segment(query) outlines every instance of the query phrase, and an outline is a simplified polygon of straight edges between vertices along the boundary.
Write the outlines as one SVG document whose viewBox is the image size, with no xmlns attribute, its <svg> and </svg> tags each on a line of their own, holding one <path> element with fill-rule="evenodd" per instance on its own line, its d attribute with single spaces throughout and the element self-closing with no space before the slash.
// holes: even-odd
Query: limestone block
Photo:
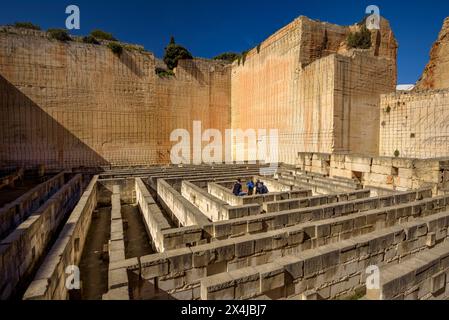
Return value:
<svg viewBox="0 0 449 320">
<path fill-rule="evenodd" d="M 170 292 L 174 290 L 183 288 L 185 286 L 186 282 L 186 278 L 185 274 L 181 274 L 183 275 L 177 276 L 162 277 L 158 279 L 158 285 L 159 289 L 164 290 L 162 291 Z"/>
<path fill-rule="evenodd" d="M 385 175 L 388 176 L 393 175 L 393 168 L 391 165 L 385 166 L 377 165 L 373 165 L 371 168 L 371 172 L 375 174 Z"/>
<path fill-rule="evenodd" d="M 109 290 L 117 289 L 118 288 L 123 287 L 127 287 L 128 289 L 128 279 L 127 270 L 125 269 L 117 269 L 115 270 L 109 270 L 108 279 L 108 286 Z"/>
<path fill-rule="evenodd" d="M 267 264 L 261 266 L 255 267 L 259 273 L 260 277 L 260 292 L 262 293 L 270 291 L 279 288 L 283 287 L 285 284 L 285 274 L 283 265 L 273 264 Z"/>
<path fill-rule="evenodd" d="M 273 227 L 277 229 L 280 228 L 282 228 L 288 225 L 289 217 L 289 213 L 279 213 L 274 216 L 274 223 Z"/>
<path fill-rule="evenodd" d="M 431 293 L 434 295 L 445 291 L 447 285 L 446 278 L 447 280 L 447 275 L 444 271 L 432 276 L 431 281 Z"/>
<path fill-rule="evenodd" d="M 216 262 L 228 261 L 232 260 L 235 256 L 236 254 L 234 241 L 230 240 L 232 241 L 221 241 L 215 250 L 216 254 Z"/>
<path fill-rule="evenodd" d="M 121 287 L 109 291 L 105 294 L 103 295 L 102 299 L 105 300 L 121 300 L 121 301 L 130 299 L 129 295 L 129 291 L 128 287 Z"/>
<path fill-rule="evenodd" d="M 288 233 L 284 233 L 280 234 L 277 234 L 273 236 L 272 237 L 272 249 L 275 250 L 283 248 L 287 246 L 288 242 Z"/>
<path fill-rule="evenodd" d="M 23 300 L 45 300 L 49 298 L 47 295 L 49 286 L 49 279 L 40 279 L 32 282 L 30 286 L 28 288 L 23 298 Z"/>
<path fill-rule="evenodd" d="M 217 275 L 203 279 L 201 281 L 201 300 L 235 300 L 235 293 L 234 280 L 229 273 L 222 273 Z"/>
<path fill-rule="evenodd" d="M 255 246 L 255 242 L 254 240 L 250 240 L 244 241 L 244 239 L 242 239 L 242 241 L 235 244 L 235 254 L 238 258 L 250 256 L 250 255 L 254 254 Z"/>
<path fill-rule="evenodd" d="M 192 268 L 192 256 L 193 256 L 191 248 L 181 248 L 183 249 L 178 249 L 166 252 L 166 258 L 169 262 L 169 273 L 172 274 L 183 272 Z"/>
<path fill-rule="evenodd" d="M 278 260 L 276 263 L 283 266 L 286 272 L 291 276 L 293 280 L 301 279 L 304 275 L 304 261 L 299 258 L 297 258 L 292 256 L 288 256 Z"/>
<path fill-rule="evenodd" d="M 187 289 L 189 290 L 184 290 L 175 292 L 171 294 L 172 297 L 177 300 L 184 301 L 190 301 L 194 299 L 196 299 L 193 294 L 194 290 L 195 289 Z"/>
<path fill-rule="evenodd" d="M 412 169 L 414 168 L 414 164 L 413 160 L 410 159 L 394 158 L 392 160 L 393 167 L 407 169 Z"/>
<path fill-rule="evenodd" d="M 414 169 L 412 168 L 399 168 L 398 171 L 398 176 L 402 178 L 408 179 L 412 179 L 414 176 Z"/>
<path fill-rule="evenodd" d="M 215 247 L 217 247 L 213 244 L 206 244 L 208 245 L 204 245 L 191 248 L 193 261 L 192 261 L 194 269 L 195 268 L 199 268 L 204 267 L 208 265 L 216 259 Z"/>
<path fill-rule="evenodd" d="M 235 293 L 235 299 L 248 299 L 260 294 L 259 271 L 252 267 L 248 267 L 243 269 L 237 270 L 230 273 L 231 277 L 234 279 Z"/>
<path fill-rule="evenodd" d="M 227 237 L 232 234 L 231 228 L 231 224 L 229 222 L 225 221 L 226 222 L 218 223 L 214 223 L 213 227 L 214 229 L 214 233 L 213 233 L 215 238 Z"/>
<path fill-rule="evenodd" d="M 319 296 L 317 292 L 313 290 L 309 290 L 301 294 L 301 300 L 308 300 L 310 301 L 319 300 Z"/>
<path fill-rule="evenodd" d="M 353 171 L 365 173 L 370 173 L 371 171 L 371 166 L 370 164 L 366 164 L 352 163 L 350 166 L 350 168 L 345 168 L 352 171 Z"/>
<path fill-rule="evenodd" d="M 124 250 L 110 250 L 109 255 L 109 261 L 112 262 L 116 262 L 120 261 L 125 260 L 125 254 Z"/>
<path fill-rule="evenodd" d="M 251 220 L 253 221 L 248 221 L 247 230 L 248 233 L 256 233 L 264 230 L 263 224 L 261 220 Z"/>
<path fill-rule="evenodd" d="M 433 248 L 435 246 L 436 242 L 436 236 L 435 232 L 431 232 L 427 234 L 427 237 L 426 244 L 428 248 Z"/>
<path fill-rule="evenodd" d="M 237 221 L 239 222 L 235 222 L 231 223 L 231 234 L 233 235 L 237 235 L 246 234 L 247 232 L 247 221 Z"/>
<path fill-rule="evenodd" d="M 304 242 L 305 234 L 303 230 L 292 230 L 288 232 L 287 242 L 288 246 L 293 246 L 301 244 Z"/>
<path fill-rule="evenodd" d="M 166 253 L 161 253 L 163 254 L 158 254 L 146 256 L 141 258 L 141 273 L 143 278 L 149 280 L 157 277 L 166 276 L 169 272 L 169 263 L 167 259 Z"/>
<path fill-rule="evenodd" d="M 259 253 L 267 251 L 271 251 L 273 248 L 273 241 L 271 237 L 267 235 L 263 234 L 256 238 L 255 241 L 255 246 L 254 253 Z"/>
</svg>

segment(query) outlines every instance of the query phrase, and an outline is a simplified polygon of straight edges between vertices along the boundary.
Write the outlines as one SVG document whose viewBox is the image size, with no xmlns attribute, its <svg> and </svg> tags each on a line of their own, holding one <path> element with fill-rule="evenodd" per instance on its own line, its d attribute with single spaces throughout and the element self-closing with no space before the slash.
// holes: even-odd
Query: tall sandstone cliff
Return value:
<svg viewBox="0 0 449 320">
<path fill-rule="evenodd" d="M 50 168 L 69 168 L 83 166 L 133 165 L 166 164 L 170 162 L 170 133 L 176 129 L 191 129 L 194 120 L 202 121 L 203 129 L 216 128 L 222 130 L 230 126 L 230 67 L 223 63 L 198 59 L 181 61 L 174 77 L 162 78 L 155 74 L 156 61 L 153 54 L 136 50 L 125 50 L 121 56 L 116 55 L 104 45 L 93 45 L 75 41 L 65 43 L 48 39 L 46 33 L 42 32 L 4 28 L 0 28 L 0 165 L 18 165 L 28 167 L 45 164 Z"/>
<path fill-rule="evenodd" d="M 347 47 L 346 40 L 349 33 L 360 30 L 360 24 L 346 27 L 312 20 L 306 17 L 300 17 L 264 41 L 259 47 L 250 51 L 243 63 L 234 63 L 232 73 L 232 92 L 231 97 L 232 127 L 243 129 L 278 129 L 280 161 L 294 163 L 298 153 L 308 152 L 332 153 L 337 152 L 371 154 L 376 155 L 378 151 L 380 93 L 394 92 L 397 78 L 396 69 L 397 43 L 387 20 L 381 19 L 381 30 L 372 32 L 372 48 L 368 50 L 354 50 Z M 248 158 L 256 158 L 256 150 L 247 150 Z"/>
<path fill-rule="evenodd" d="M 449 17 L 444 20 L 442 29 L 439 34 L 437 41 L 434 44 L 430 53 L 430 60 L 426 67 L 422 76 L 418 83 L 416 88 L 421 90 L 432 89 L 440 89 L 449 88 Z"/>
<path fill-rule="evenodd" d="M 180 61 L 175 77 L 161 78 L 154 73 L 158 63 L 153 54 L 136 50 L 126 50 L 122 56 L 114 55 L 106 46 L 86 44 L 79 41 L 64 43 L 50 39 L 42 32 L 0 28 L 0 165 L 34 166 L 40 164 L 55 168 L 69 168 L 81 166 L 169 164 L 171 147 L 170 134 L 175 129 L 186 129 L 192 132 L 192 122 L 197 120 L 202 122 L 202 129 L 219 129 L 222 133 L 227 129 L 279 129 L 279 143 L 280 161 L 294 164 L 299 152 L 340 152 L 370 154 L 378 154 L 379 118 L 379 95 L 395 91 L 397 43 L 387 20 L 381 19 L 381 30 L 372 32 L 372 48 L 368 50 L 347 49 L 346 40 L 349 33 L 360 29 L 360 25 L 340 26 L 299 17 L 249 52 L 245 58 L 231 66 L 221 62 L 198 59 Z M 256 160 L 256 150 L 248 150 L 246 160 Z"/>
</svg>

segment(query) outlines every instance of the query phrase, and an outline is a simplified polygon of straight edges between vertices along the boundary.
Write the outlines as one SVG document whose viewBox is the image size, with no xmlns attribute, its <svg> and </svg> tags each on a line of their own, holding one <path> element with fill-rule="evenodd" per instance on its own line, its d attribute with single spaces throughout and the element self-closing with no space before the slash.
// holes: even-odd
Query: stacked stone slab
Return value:
<svg viewBox="0 0 449 320">
<path fill-rule="evenodd" d="M 332 179 L 357 179 L 362 187 L 400 191 L 405 191 L 425 187 L 432 187 L 434 193 L 444 192 L 449 186 L 449 161 L 447 158 L 423 159 L 410 159 L 398 157 L 376 157 L 358 156 L 342 154 L 334 154 L 328 155 L 331 163 L 326 163 L 326 167 L 328 171 L 327 175 Z M 296 170 L 301 172 L 304 159 L 311 159 L 316 155 L 309 153 L 303 153 L 298 156 L 297 160 L 299 169 L 290 170 L 292 176 Z M 315 171 L 308 171 L 314 174 Z"/>
<path fill-rule="evenodd" d="M 61 223 L 74 208 L 82 193 L 82 179 L 81 175 L 77 175 L 66 184 L 47 201 L 41 207 L 36 210 L 26 219 L 7 237 L 0 242 L 0 260 L 2 260 L 0 291 L 0 295 L 1 299 L 8 299 L 31 280 L 33 280 L 28 278 L 35 272 L 39 262 L 41 260 Z"/>
<path fill-rule="evenodd" d="M 60 173 L 49 180 L 37 186 L 11 203 L 0 209 L 0 239 L 4 238 L 11 231 L 21 223 L 35 210 L 52 196 L 55 192 L 61 188 L 65 181 L 64 173 Z"/>
<path fill-rule="evenodd" d="M 23 298 L 25 300 L 65 300 L 69 298 L 69 290 L 66 285 L 67 280 L 69 275 L 66 273 L 67 269 L 72 270 L 72 266 L 78 266 L 80 262 L 85 242 L 91 221 L 93 212 L 97 204 L 97 186 L 98 176 L 95 176 L 90 182 L 74 210 L 71 213 L 65 225 L 55 243 L 52 247 L 39 269 L 33 281 L 29 286 Z"/>
</svg>

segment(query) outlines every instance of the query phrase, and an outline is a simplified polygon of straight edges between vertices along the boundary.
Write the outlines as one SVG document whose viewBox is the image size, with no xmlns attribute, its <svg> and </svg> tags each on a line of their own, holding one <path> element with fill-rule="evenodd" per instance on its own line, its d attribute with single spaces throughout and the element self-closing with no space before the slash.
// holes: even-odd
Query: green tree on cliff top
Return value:
<svg viewBox="0 0 449 320">
<path fill-rule="evenodd" d="M 177 67 L 178 63 L 179 60 L 184 59 L 193 59 L 193 57 L 189 51 L 185 48 L 184 47 L 177 44 L 176 43 L 174 37 L 172 36 L 168 45 L 165 49 L 165 52 L 163 60 L 169 69 L 172 70 Z"/>
</svg>

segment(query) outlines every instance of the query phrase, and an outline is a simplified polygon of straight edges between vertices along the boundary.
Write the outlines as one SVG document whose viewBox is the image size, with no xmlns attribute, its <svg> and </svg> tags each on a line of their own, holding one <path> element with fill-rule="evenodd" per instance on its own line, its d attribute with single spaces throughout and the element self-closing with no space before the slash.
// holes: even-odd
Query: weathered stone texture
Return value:
<svg viewBox="0 0 449 320">
<path fill-rule="evenodd" d="M 232 73 L 232 93 L 231 97 L 232 127 L 242 129 L 279 129 L 280 161 L 293 164 L 297 153 L 307 151 L 331 153 L 335 151 L 341 151 L 377 154 L 378 118 L 379 93 L 393 92 L 396 82 L 396 53 L 397 45 L 387 22 L 383 22 L 381 35 L 373 49 L 362 52 L 345 49 L 344 41 L 348 33 L 357 27 L 346 28 L 310 20 L 304 17 L 300 17 L 270 37 L 257 48 L 250 51 L 241 63 L 234 63 Z M 257 158 L 255 150 L 247 150 L 247 157 L 251 160 Z M 365 143 L 366 139 L 370 139 L 370 144 Z M 245 146 L 236 145 L 237 149 Z"/>
<path fill-rule="evenodd" d="M 444 157 L 449 157 L 449 90 L 431 90 L 429 91 L 423 91 L 407 93 L 399 93 L 382 96 L 381 100 L 380 121 L 380 149 L 379 151 L 381 156 L 394 156 L 395 150 L 399 151 L 400 158 L 417 158 L 422 159 Z"/>
<path fill-rule="evenodd" d="M 155 73 L 155 59 L 153 54 L 134 50 L 125 50 L 121 56 L 114 55 L 106 46 L 97 46 L 74 42 L 63 43 L 49 40 L 40 32 L 15 33 L 9 32 L 0 32 L 0 103 L 2 116 L 0 120 L 0 158 L 4 164 L 31 166 L 44 163 L 51 167 L 67 167 L 109 165 L 137 165 L 169 162 L 170 134 L 176 128 L 190 129 L 193 120 L 202 120 L 204 130 L 211 126 L 222 130 L 228 126 L 229 118 L 224 110 L 229 110 L 230 100 L 229 68 L 220 63 L 200 60 L 182 61 L 176 71 L 176 77 L 169 79 L 159 78 Z"/>
<path fill-rule="evenodd" d="M 430 53 L 430 60 L 424 71 L 422 76 L 417 85 L 417 89 L 438 89 L 449 88 L 449 17 L 445 19 L 445 20 L 441 31 L 436 42 L 434 44 Z"/>
</svg>

